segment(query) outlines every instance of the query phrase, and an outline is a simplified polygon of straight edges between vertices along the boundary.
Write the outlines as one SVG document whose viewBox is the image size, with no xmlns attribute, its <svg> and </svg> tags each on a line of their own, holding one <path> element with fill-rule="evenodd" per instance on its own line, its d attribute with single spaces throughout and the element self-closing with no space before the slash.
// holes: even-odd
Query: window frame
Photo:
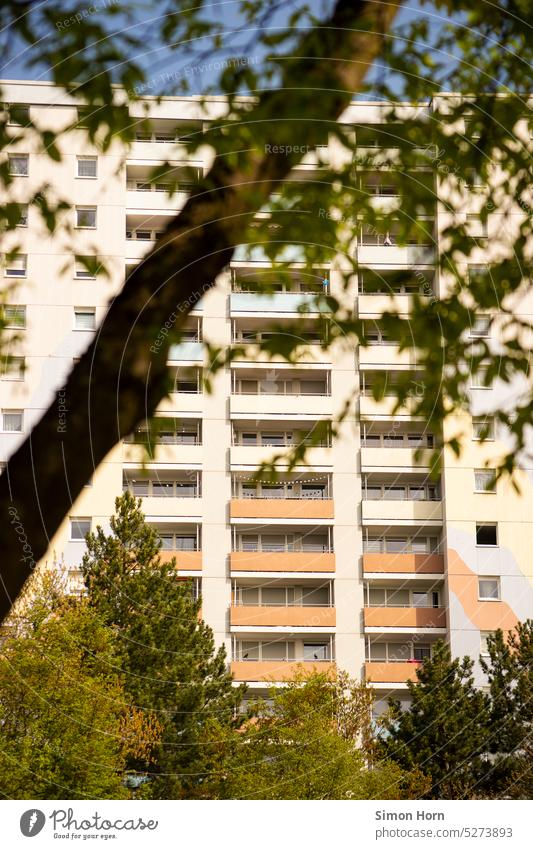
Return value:
<svg viewBox="0 0 533 849">
<path fill-rule="evenodd" d="M 474 493 L 479 494 L 496 494 L 497 490 L 496 488 L 495 471 L 490 469 L 484 468 L 474 468 Z M 485 488 L 478 488 L 478 484 L 477 479 L 478 475 L 490 476 L 489 478 L 492 482 L 492 488 L 483 487 Z"/>
</svg>

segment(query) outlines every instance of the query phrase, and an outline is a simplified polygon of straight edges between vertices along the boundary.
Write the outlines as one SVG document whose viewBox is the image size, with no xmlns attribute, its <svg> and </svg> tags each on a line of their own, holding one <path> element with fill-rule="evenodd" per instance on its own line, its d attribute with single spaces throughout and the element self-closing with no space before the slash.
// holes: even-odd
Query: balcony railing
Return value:
<svg viewBox="0 0 533 849">
<path fill-rule="evenodd" d="M 241 545 L 232 550 L 238 552 L 251 552 L 280 553 L 332 553 L 334 548 L 326 542 L 324 543 L 308 543 L 299 547 L 295 545 L 283 545 L 272 543 L 263 542 L 261 543 L 241 543 Z"/>
<path fill-rule="evenodd" d="M 408 448 L 412 449 L 423 448 L 434 448 L 434 438 L 430 435 L 388 435 L 376 434 L 372 435 L 363 436 L 362 441 L 362 447 L 367 448 Z"/>
<path fill-rule="evenodd" d="M 262 492 L 258 493 L 252 493 L 243 491 L 239 493 L 236 493 L 234 497 L 246 500 L 252 500 L 256 499 L 263 500 L 331 500 L 331 495 L 326 492 L 306 493 L 293 493 L 289 492 L 269 493 Z"/>
<path fill-rule="evenodd" d="M 392 486 L 377 486 L 367 486 L 363 488 L 362 496 L 363 500 L 376 501 L 428 501 L 437 502 L 441 500 L 439 491 L 428 487 L 415 485 L 402 487 Z"/>
</svg>

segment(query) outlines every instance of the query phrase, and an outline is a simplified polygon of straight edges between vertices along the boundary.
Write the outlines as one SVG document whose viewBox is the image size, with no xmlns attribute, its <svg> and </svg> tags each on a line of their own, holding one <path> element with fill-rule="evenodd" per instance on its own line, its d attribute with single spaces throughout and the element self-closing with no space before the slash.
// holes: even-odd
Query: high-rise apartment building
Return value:
<svg viewBox="0 0 533 849">
<path fill-rule="evenodd" d="M 227 650 L 235 680 L 247 682 L 251 691 L 264 692 L 268 682 L 285 680 L 296 666 L 327 668 L 334 664 L 373 683 L 381 701 L 389 692 L 406 699 L 406 684 L 438 639 L 449 639 L 454 654 L 480 656 L 488 634 L 533 614 L 533 488 L 524 469 L 520 496 L 503 480 L 493 487 L 484 463 L 501 455 L 501 438 L 487 412 L 498 399 L 498 388 L 472 387 L 475 418 L 460 415 L 452 426 L 462 428 L 464 450 L 459 459 L 446 452 L 440 481 L 429 478 L 429 457 L 440 436 L 410 414 L 408 406 L 392 416 L 392 397 L 374 401 L 371 382 L 386 369 L 391 386 L 396 372 L 418 369 L 412 357 L 387 343 L 376 320 L 390 302 L 387 276 L 400 269 L 410 270 L 410 280 L 394 285 L 394 304 L 408 317 L 412 292 L 437 298 L 446 285 L 435 269 L 435 242 L 447 221 L 433 167 L 421 157 L 416 176 L 438 200 L 426 220 L 432 240 L 398 247 L 394 232 L 357 231 L 358 260 L 365 268 L 352 292 L 345 293 L 336 261 L 309 277 L 296 262 L 288 262 L 288 279 L 270 296 L 253 291 L 262 274 L 273 278 L 264 254 L 246 260 L 239 250 L 215 287 L 189 315 L 183 341 L 169 351 L 174 390 L 159 408 L 159 442 L 153 461 L 133 439 L 116 446 L 94 474 L 51 543 L 46 562 L 65 565 L 75 575 L 84 551 L 84 533 L 100 524 L 107 528 L 115 497 L 126 489 L 142 499 L 144 513 L 162 537 L 162 557 L 176 556 L 179 576 L 191 576 L 202 595 L 203 615 Z M 68 428 L 68 399 L 57 394 L 74 361 L 92 340 L 110 299 L 187 196 L 187 181 L 207 169 L 209 152 L 191 162 L 179 137 L 201 129 L 206 118 L 197 99 L 170 98 L 158 104 L 148 98 L 152 131 L 142 130 L 128 152 L 117 144 L 104 154 L 91 147 L 82 129 L 61 138 L 62 162 L 56 163 L 29 143 L 16 143 L 7 153 L 14 180 L 10 196 L 23 206 L 47 182 L 72 203 L 72 234 L 47 235 L 35 209 L 29 207 L 16 232 L 5 236 L 4 256 L 16 242 L 21 247 L 18 259 L 3 262 L 4 283 L 17 283 L 4 309 L 8 326 L 17 331 L 20 368 L 3 369 L 0 385 L 0 459 L 6 460 L 55 397 L 58 408 L 58 428 Z M 321 351 L 311 312 L 302 326 L 303 348 L 297 365 L 264 357 L 239 361 L 213 375 L 213 394 L 202 392 L 203 338 L 224 346 L 256 340 L 273 323 L 293 322 L 299 306 L 324 288 L 344 300 L 368 323 L 369 347 Z M 57 129 L 76 121 L 76 103 L 49 83 L 3 83 L 5 99 L 25 106 L 34 122 Z M 384 104 L 354 102 L 342 119 L 353 125 L 359 149 L 386 150 L 398 144 L 398 132 L 386 134 Z M 319 426 L 323 437 L 308 450 L 306 463 L 273 483 L 253 481 L 258 463 L 284 451 Z M 368 168 L 355 176 L 382 208 L 399 203 L 391 171 Z M 501 220 L 497 210 L 485 226 L 476 215 L 476 197 L 473 192 L 469 226 L 478 243 L 469 264 L 485 263 L 484 246 L 500 235 Z M 170 161 L 170 176 L 185 190 L 168 197 L 165 181 L 150 183 L 150 170 L 162 161 Z M 359 391 L 333 442 L 326 428 L 355 386 Z M 110 277 L 94 275 L 81 258 L 104 258 Z M 481 337 L 494 332 L 488 316 L 479 315 L 471 331 Z M 306 156 L 297 170 L 313 170 L 313 156 Z M 208 106 L 215 115 L 224 105 L 214 97 Z M 485 426 L 490 438 L 481 445 L 478 439 Z M 141 103 L 131 120 L 144 117 Z"/>
</svg>

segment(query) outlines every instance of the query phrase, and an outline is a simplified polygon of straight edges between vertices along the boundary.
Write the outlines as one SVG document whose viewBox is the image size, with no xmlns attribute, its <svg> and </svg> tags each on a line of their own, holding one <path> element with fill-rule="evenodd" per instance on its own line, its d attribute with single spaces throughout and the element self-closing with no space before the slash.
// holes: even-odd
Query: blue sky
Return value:
<svg viewBox="0 0 533 849">
<path fill-rule="evenodd" d="M 86 9 L 99 5 L 102 9 L 94 13 L 112 32 L 125 27 L 145 41 L 147 47 L 135 57 L 145 70 L 149 86 L 144 90 L 150 94 L 171 94 L 177 92 L 177 82 L 185 72 L 195 94 L 203 90 L 206 85 L 213 82 L 217 77 L 220 61 L 226 54 L 205 56 L 200 66 L 185 48 L 170 49 L 168 45 L 154 39 L 149 29 L 157 18 L 157 3 L 138 2 L 129 6 L 131 20 L 109 15 L 104 6 L 114 0 L 88 0 Z M 19 79 L 50 79 L 50 70 L 45 64 L 37 68 L 29 66 L 28 59 L 34 53 L 12 38 L 10 56 L 4 56 L 0 73 L 0 78 Z M 223 21 L 227 34 L 226 47 L 231 46 L 231 55 L 240 55 L 243 38 L 235 36 L 235 31 L 240 22 L 238 14 L 239 0 L 214 0 L 210 5 L 210 13 L 218 20 Z M 422 10 L 416 0 L 408 0 L 397 21 L 406 21 L 415 16 L 428 16 L 436 28 L 439 24 L 439 18 L 432 6 L 425 6 Z M 248 60 L 253 64 L 260 62 L 261 53 L 253 46 L 248 53 Z M 73 5 L 67 1 L 62 6 L 65 21 L 70 16 Z M 324 0 L 311 0 L 312 7 L 318 12 L 324 5 Z M 283 10 L 276 20 L 281 24 L 287 13 Z M 379 78 L 380 70 L 378 66 L 373 73 Z M 247 32 L 244 38 L 249 39 L 252 33 Z M 61 21 L 56 26 L 58 37 Z M 51 38 L 50 34 L 42 34 L 46 38 Z M 46 7 L 47 0 L 41 6 Z M 330 6 L 333 0 L 327 0 Z"/>
</svg>

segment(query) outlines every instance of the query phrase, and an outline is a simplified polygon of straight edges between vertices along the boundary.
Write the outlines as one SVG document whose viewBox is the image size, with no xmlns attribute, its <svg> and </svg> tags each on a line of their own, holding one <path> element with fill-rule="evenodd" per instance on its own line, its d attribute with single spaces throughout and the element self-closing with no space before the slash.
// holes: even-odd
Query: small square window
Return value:
<svg viewBox="0 0 533 849">
<path fill-rule="evenodd" d="M 12 176 L 28 176 L 29 172 L 29 156 L 21 154 L 14 154 L 8 156 L 9 168 L 9 174 Z"/>
<path fill-rule="evenodd" d="M 487 380 L 488 370 L 488 366 L 481 365 L 477 367 L 476 372 L 471 375 L 471 384 L 472 388 L 479 389 L 491 389 L 490 385 Z"/>
<path fill-rule="evenodd" d="M 91 307 L 74 308 L 74 326 L 76 330 L 94 330 L 96 326 L 95 308 Z"/>
<path fill-rule="evenodd" d="M 3 312 L 4 326 L 7 328 L 13 328 L 20 329 L 26 327 L 26 306 L 10 305 L 5 305 Z"/>
<path fill-rule="evenodd" d="M 25 364 L 25 358 L 17 356 L 13 357 L 6 356 L 2 358 L 2 378 L 5 380 L 24 380 Z"/>
<path fill-rule="evenodd" d="M 85 541 L 85 537 L 91 531 L 91 522 L 90 518 L 72 518 L 70 521 L 70 539 L 73 541 Z"/>
<path fill-rule="evenodd" d="M 487 315 L 476 315 L 470 329 L 470 336 L 478 338 L 488 337 L 490 332 L 491 318 Z"/>
<path fill-rule="evenodd" d="M 97 178 L 97 156 L 77 156 L 77 176 L 84 178 Z"/>
<path fill-rule="evenodd" d="M 496 482 L 494 470 L 482 469 L 474 469 L 475 483 L 475 492 L 480 493 L 496 493 Z"/>
<path fill-rule="evenodd" d="M 30 117 L 29 107 L 22 104 L 7 104 L 6 108 L 8 111 L 8 119 L 7 121 L 8 125 L 17 126 L 25 126 L 29 123 Z"/>
<path fill-rule="evenodd" d="M 95 229 L 96 227 L 97 212 L 96 207 L 78 207 L 76 209 L 76 225 L 78 228 Z"/>
<path fill-rule="evenodd" d="M 27 255 L 19 255 L 19 256 L 6 260 L 5 270 L 4 272 L 6 277 L 13 277 L 22 278 L 26 277 L 27 269 Z"/>
<path fill-rule="evenodd" d="M 497 534 L 497 524 L 476 524 L 476 545 L 481 546 L 495 547 L 498 545 Z"/>
<path fill-rule="evenodd" d="M 494 437 L 495 425 L 494 418 L 489 416 L 482 416 L 478 417 L 473 417 L 473 440 L 482 440 L 493 441 Z"/>
<path fill-rule="evenodd" d="M 12 410 L 2 410 L 2 426 L 4 432 L 22 432 L 23 424 L 23 415 L 22 411 Z"/>
<path fill-rule="evenodd" d="M 78 279 L 87 279 L 92 280 L 96 279 L 96 256 L 76 256 L 75 261 L 75 277 Z"/>
<path fill-rule="evenodd" d="M 493 631 L 480 631 L 480 654 L 483 656 L 489 656 L 488 645 L 488 641 L 490 637 L 494 636 L 495 632 Z"/>
<path fill-rule="evenodd" d="M 485 577 L 480 577 L 478 580 L 478 596 L 480 600 L 499 600 L 500 596 L 500 583 L 499 578 Z"/>
</svg>

